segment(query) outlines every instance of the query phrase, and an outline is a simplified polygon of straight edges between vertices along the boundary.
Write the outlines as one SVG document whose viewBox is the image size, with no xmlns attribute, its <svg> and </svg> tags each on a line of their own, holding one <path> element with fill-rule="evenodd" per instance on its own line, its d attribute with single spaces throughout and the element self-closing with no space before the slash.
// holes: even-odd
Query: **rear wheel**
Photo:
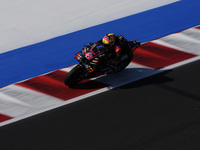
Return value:
<svg viewBox="0 0 200 150">
<path fill-rule="evenodd" d="M 129 57 L 124 61 L 120 63 L 122 64 L 118 66 L 121 68 L 119 68 L 118 72 L 123 70 L 129 65 L 133 58 L 133 54 L 131 53 L 130 52 Z"/>
<path fill-rule="evenodd" d="M 75 66 L 66 76 L 64 80 L 65 85 L 71 87 L 75 86 L 78 82 L 82 80 L 81 77 L 83 69 L 81 65 L 79 64 Z"/>
</svg>

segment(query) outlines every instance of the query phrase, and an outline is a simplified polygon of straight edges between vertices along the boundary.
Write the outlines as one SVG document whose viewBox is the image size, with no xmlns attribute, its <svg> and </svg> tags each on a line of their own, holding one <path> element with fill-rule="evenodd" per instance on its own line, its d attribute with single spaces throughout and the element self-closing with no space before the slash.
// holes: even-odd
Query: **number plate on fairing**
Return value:
<svg viewBox="0 0 200 150">
<path fill-rule="evenodd" d="M 90 59 L 94 58 L 93 54 L 90 52 L 89 52 L 85 54 L 85 56 L 88 60 L 92 60 Z"/>
</svg>

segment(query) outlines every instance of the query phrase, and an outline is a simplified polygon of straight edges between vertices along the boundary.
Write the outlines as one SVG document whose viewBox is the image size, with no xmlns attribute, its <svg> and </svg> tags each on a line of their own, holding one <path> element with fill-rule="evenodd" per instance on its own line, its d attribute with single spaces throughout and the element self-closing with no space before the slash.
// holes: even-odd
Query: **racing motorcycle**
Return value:
<svg viewBox="0 0 200 150">
<path fill-rule="evenodd" d="M 73 87 L 74 86 L 81 81 L 85 79 L 93 78 L 99 76 L 118 72 L 124 70 L 129 64 L 133 58 L 133 52 L 140 46 L 134 42 L 138 40 L 133 40 L 135 41 L 128 41 L 128 46 L 126 50 L 123 50 L 123 53 L 120 61 L 119 62 L 111 59 L 109 59 L 109 53 L 106 53 L 106 49 L 101 46 L 96 44 L 93 44 L 93 46 L 86 46 L 79 52 L 74 55 L 75 59 L 79 62 L 66 76 L 64 80 L 65 85 L 69 87 Z"/>
</svg>

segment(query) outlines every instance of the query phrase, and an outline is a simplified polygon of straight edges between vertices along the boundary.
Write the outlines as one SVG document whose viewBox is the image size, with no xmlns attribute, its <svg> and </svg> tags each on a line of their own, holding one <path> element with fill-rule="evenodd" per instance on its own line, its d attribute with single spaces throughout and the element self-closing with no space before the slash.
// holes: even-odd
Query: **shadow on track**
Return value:
<svg viewBox="0 0 200 150">
<path fill-rule="evenodd" d="M 174 79 L 167 76 L 165 76 L 173 70 L 168 70 L 163 72 L 162 72 L 152 76 L 144 78 L 145 79 L 141 79 L 132 83 L 133 84 L 128 84 L 130 85 L 126 86 L 127 85 L 119 87 L 118 89 L 123 89 L 136 88 L 146 86 L 144 85 L 160 84 L 168 82 L 170 82 L 174 81 Z M 139 71 L 141 71 L 140 69 Z"/>
<path fill-rule="evenodd" d="M 167 76 L 169 73 L 173 71 L 174 70 L 167 70 L 167 71 L 157 74 L 147 78 L 142 79 L 132 83 L 132 84 L 127 85 L 119 87 L 118 89 L 132 89 L 142 87 L 148 85 L 156 85 L 158 87 L 163 89 L 177 94 L 180 95 L 184 96 L 197 101 L 200 102 L 200 97 L 192 93 L 187 91 L 188 90 L 179 89 L 181 88 L 176 88 L 176 86 L 173 86 L 169 84 L 162 84 L 165 83 L 172 82 L 176 79 L 170 78 L 172 77 Z M 200 111 L 200 106 L 199 109 Z"/>
</svg>

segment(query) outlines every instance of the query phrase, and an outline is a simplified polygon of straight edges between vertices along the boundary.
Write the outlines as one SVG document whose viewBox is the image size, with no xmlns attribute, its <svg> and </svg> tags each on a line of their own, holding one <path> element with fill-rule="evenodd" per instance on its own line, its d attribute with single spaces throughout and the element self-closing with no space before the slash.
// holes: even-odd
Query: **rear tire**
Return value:
<svg viewBox="0 0 200 150">
<path fill-rule="evenodd" d="M 122 66 L 121 67 L 119 71 L 118 69 L 118 72 L 123 70 L 129 65 L 133 58 L 133 54 L 131 53 L 128 59 L 124 61 Z"/>
<path fill-rule="evenodd" d="M 66 76 L 64 80 L 65 85 L 71 87 L 75 86 L 78 82 L 82 80 L 81 78 L 80 80 L 80 77 L 82 73 L 83 68 L 79 65 L 81 64 L 79 64 L 75 66 Z"/>
</svg>

